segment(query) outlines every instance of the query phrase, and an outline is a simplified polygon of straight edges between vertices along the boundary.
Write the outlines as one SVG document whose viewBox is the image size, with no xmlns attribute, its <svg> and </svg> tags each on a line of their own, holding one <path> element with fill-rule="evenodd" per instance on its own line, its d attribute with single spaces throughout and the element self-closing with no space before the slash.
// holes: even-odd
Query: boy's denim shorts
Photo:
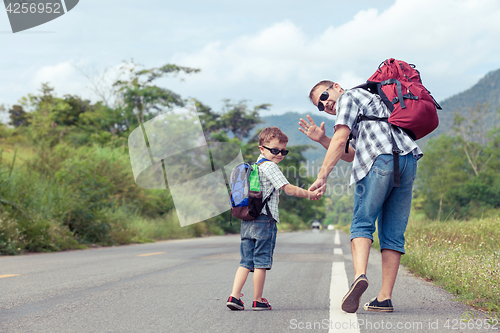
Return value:
<svg viewBox="0 0 500 333">
<path fill-rule="evenodd" d="M 375 230 L 375 222 L 378 221 L 378 233 L 381 251 L 386 248 L 405 254 L 405 239 L 404 235 L 407 225 L 411 207 L 413 183 L 416 175 L 417 167 L 417 160 L 411 153 L 400 157 L 400 187 L 394 187 L 393 156 L 388 154 L 379 155 L 374 162 L 369 172 L 364 178 L 357 182 L 354 194 L 354 204 L 353 219 L 351 225 L 351 240 L 360 237 L 373 239 L 372 235 Z"/>
<path fill-rule="evenodd" d="M 253 272 L 255 268 L 264 268 L 270 271 L 273 261 L 273 255 L 276 242 L 277 228 L 276 222 L 275 220 L 264 215 L 260 215 L 257 219 L 249 221 L 242 221 L 241 226 L 241 240 L 240 251 L 241 257 L 240 266 L 248 269 Z"/>
</svg>

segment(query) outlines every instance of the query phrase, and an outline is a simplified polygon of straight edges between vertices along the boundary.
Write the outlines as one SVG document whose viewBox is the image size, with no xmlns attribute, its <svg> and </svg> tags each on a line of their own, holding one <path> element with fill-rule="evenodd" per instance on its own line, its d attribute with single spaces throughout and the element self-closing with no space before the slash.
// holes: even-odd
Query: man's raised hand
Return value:
<svg viewBox="0 0 500 333">
<path fill-rule="evenodd" d="M 308 114 L 307 117 L 309 121 L 309 122 L 301 118 L 299 124 L 302 128 L 299 128 L 300 131 L 305 134 L 311 139 L 316 142 L 320 142 L 320 141 L 325 135 L 325 122 L 321 123 L 320 127 L 317 126 L 313 120 Z"/>
</svg>

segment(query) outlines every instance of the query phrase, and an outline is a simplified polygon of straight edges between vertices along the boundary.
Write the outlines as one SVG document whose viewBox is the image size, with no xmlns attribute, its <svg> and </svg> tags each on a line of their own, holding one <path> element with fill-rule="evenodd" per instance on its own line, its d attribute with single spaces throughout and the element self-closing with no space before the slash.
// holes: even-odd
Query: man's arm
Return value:
<svg viewBox="0 0 500 333">
<path fill-rule="evenodd" d="M 312 140 L 321 144 L 324 148 L 328 150 L 330 145 L 331 140 L 325 133 L 325 124 L 323 121 L 319 127 L 317 126 L 311 116 L 307 115 L 309 122 L 301 118 L 299 124 L 303 128 L 299 128 L 300 131 L 308 136 Z M 354 159 L 355 151 L 349 145 L 348 153 L 345 153 L 345 149 L 341 157 L 341 159 L 347 162 L 352 162 Z"/>
<path fill-rule="evenodd" d="M 315 182 L 311 186 L 308 190 L 312 191 L 326 184 L 327 177 L 341 158 L 345 153 L 345 146 L 349 136 L 350 130 L 348 126 L 344 125 L 337 125 L 337 128 L 331 140 L 322 166 Z M 349 148 L 349 152 L 354 152 L 350 146 Z"/>
<path fill-rule="evenodd" d="M 345 146 L 344 144 L 344 149 L 341 158 L 343 160 L 350 163 L 351 162 L 354 160 L 355 152 L 355 151 L 350 145 L 348 148 L 348 153 L 345 153 Z M 319 142 L 324 148 L 328 150 L 330 146 L 331 140 L 328 136 L 325 135 L 323 139 Z"/>
</svg>

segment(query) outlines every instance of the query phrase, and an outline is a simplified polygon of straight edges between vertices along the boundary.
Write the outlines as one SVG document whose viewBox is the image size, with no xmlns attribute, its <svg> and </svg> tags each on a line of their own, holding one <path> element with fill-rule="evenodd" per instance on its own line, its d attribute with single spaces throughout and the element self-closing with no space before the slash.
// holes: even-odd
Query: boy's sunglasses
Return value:
<svg viewBox="0 0 500 333">
<path fill-rule="evenodd" d="M 277 155 L 281 152 L 282 155 L 284 156 L 288 154 L 289 152 L 288 150 L 284 149 L 281 150 L 276 148 L 270 148 L 263 146 L 262 147 L 267 149 L 272 153 L 270 154 Z"/>
<path fill-rule="evenodd" d="M 321 94 L 319 99 L 318 106 L 317 106 L 319 111 L 324 111 L 325 107 L 323 103 L 320 101 L 324 101 L 328 99 L 329 97 L 329 95 L 328 90 L 333 87 L 333 84 L 332 84 Z"/>
</svg>

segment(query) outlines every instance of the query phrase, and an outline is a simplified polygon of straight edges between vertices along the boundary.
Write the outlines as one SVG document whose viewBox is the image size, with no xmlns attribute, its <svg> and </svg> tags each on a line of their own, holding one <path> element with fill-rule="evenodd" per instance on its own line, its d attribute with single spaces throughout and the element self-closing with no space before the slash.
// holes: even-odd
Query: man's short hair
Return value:
<svg viewBox="0 0 500 333">
<path fill-rule="evenodd" d="M 262 130 L 259 135 L 259 146 L 261 146 L 267 143 L 276 138 L 277 138 L 280 143 L 287 143 L 289 139 L 288 138 L 278 127 L 267 127 Z"/>
<path fill-rule="evenodd" d="M 312 88 L 310 92 L 309 97 L 312 103 L 314 104 L 314 101 L 312 99 L 314 91 L 320 86 L 326 86 L 328 87 L 335 84 L 333 81 L 325 80 L 318 82 L 313 88 Z"/>
</svg>

